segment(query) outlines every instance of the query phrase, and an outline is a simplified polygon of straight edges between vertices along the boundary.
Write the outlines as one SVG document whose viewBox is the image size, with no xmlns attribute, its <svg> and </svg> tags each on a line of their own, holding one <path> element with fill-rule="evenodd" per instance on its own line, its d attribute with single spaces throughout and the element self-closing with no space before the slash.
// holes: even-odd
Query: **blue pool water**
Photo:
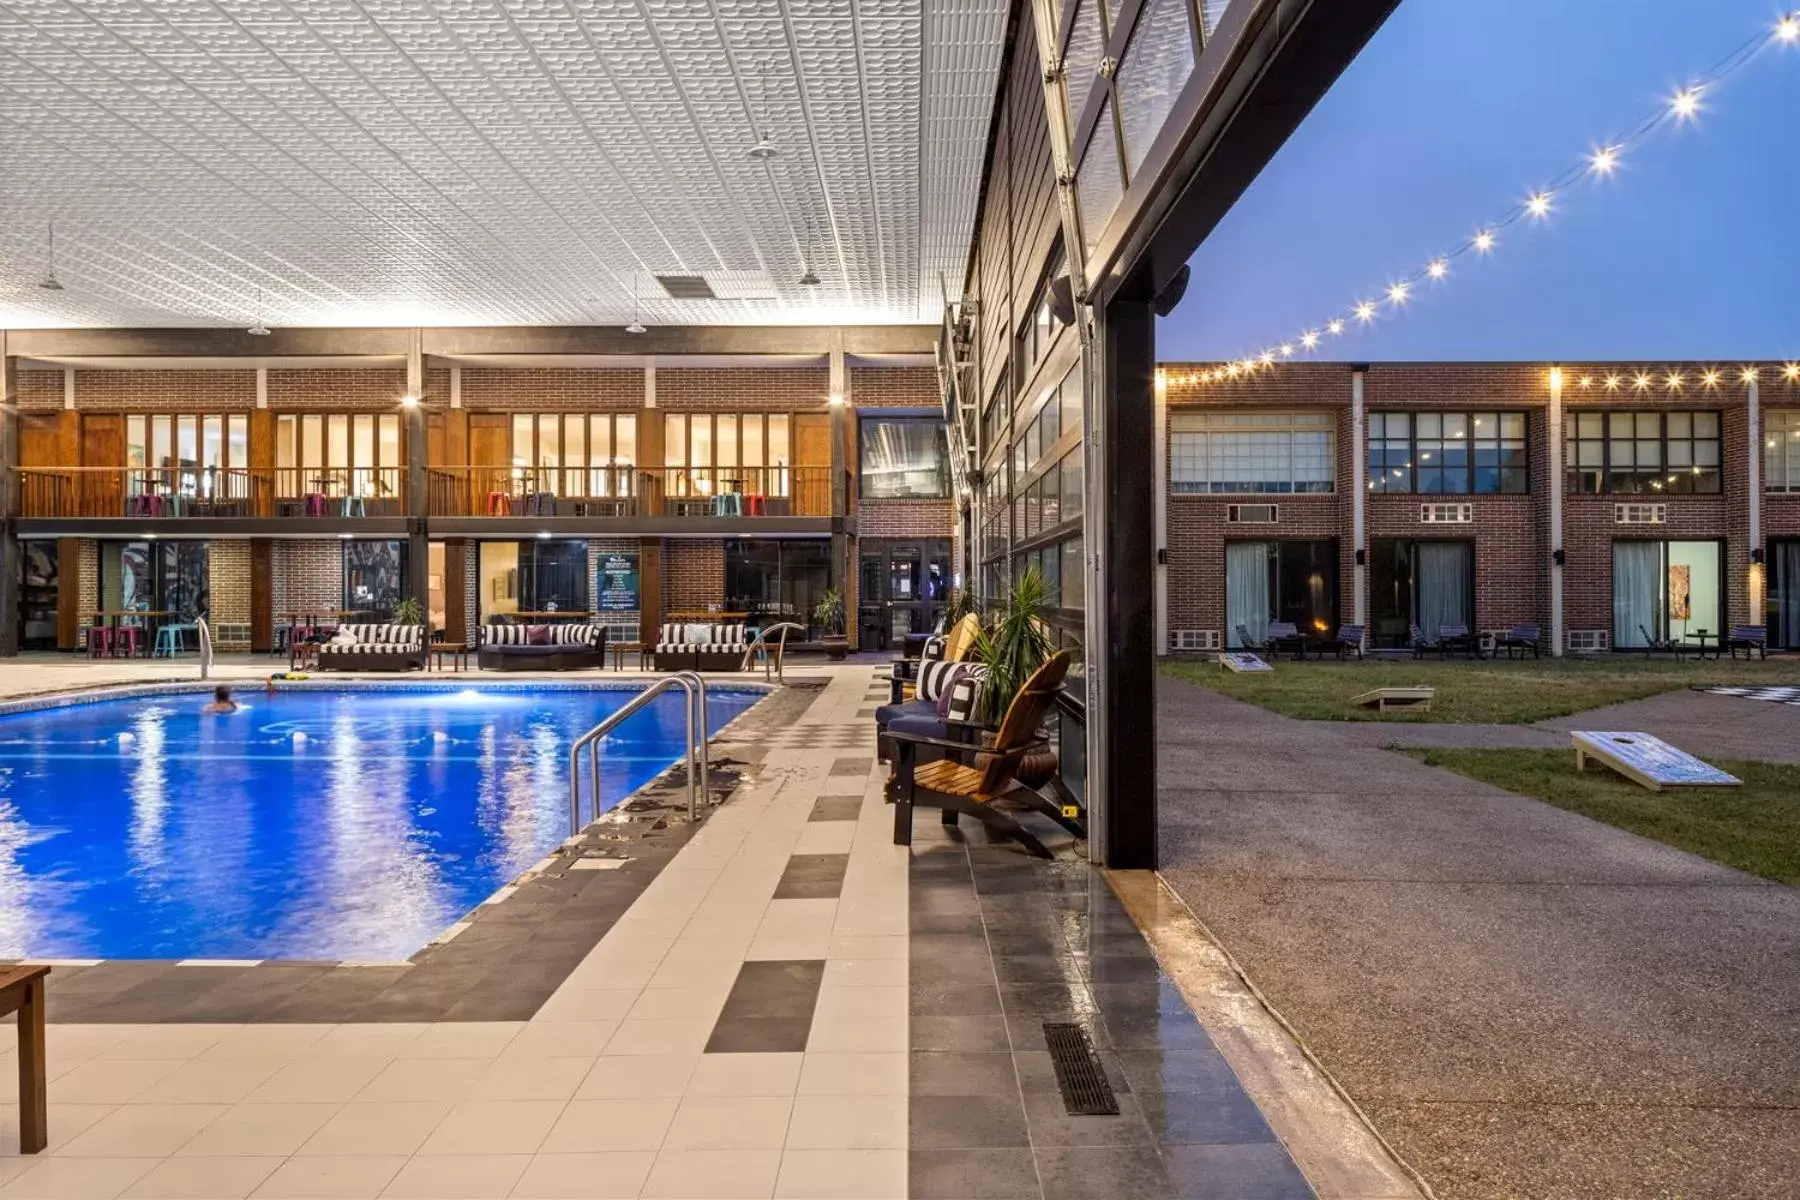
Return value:
<svg viewBox="0 0 1800 1200">
<path fill-rule="evenodd" d="M 204 693 L 127 698 L 0 717 L 0 958 L 171 958 L 399 960 L 409 956 L 568 836 L 567 749 L 571 741 L 632 698 L 629 691 L 451 688 L 431 691 L 241 691 L 242 712 L 203 716 Z M 682 756 L 686 697 L 671 691 L 622 724 L 602 747 L 603 807 L 610 807 Z M 757 693 L 713 688 L 709 694 L 709 730 L 715 732 L 758 698 Z"/>
</svg>

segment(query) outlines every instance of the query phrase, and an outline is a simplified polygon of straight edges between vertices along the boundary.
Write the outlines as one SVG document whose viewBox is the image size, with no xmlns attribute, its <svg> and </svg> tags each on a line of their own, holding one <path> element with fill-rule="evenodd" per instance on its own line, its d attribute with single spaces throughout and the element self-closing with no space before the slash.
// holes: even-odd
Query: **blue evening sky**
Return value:
<svg viewBox="0 0 1800 1200">
<path fill-rule="evenodd" d="M 1400 7 L 1191 260 L 1193 277 L 1184 302 L 1158 329 L 1158 357 L 1165 361 L 1236 358 L 1270 346 L 1384 289 L 1551 179 L 1780 16 L 1776 0 L 1508 0 L 1402 0 Z M 1610 180 L 1566 191 L 1548 222 L 1514 225 L 1489 259 L 1458 258 L 1446 284 L 1418 287 L 1405 312 L 1333 341 L 1320 354 L 1332 360 L 1447 359 L 1789 359 L 1800 357 L 1800 46 L 1775 46 L 1709 96 L 1695 123 L 1650 136 Z"/>
</svg>

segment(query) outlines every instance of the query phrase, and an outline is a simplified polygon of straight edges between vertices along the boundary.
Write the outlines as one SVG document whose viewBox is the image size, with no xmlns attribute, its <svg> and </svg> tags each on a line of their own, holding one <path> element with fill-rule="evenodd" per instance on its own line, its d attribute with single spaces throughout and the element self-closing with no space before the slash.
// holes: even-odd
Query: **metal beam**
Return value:
<svg viewBox="0 0 1800 1200">
<path fill-rule="evenodd" d="M 22 569 L 16 518 L 20 492 L 18 471 L 20 428 L 20 416 L 17 404 L 17 363 L 7 333 L 0 330 L 0 656 L 13 656 L 19 652 Z"/>
</svg>

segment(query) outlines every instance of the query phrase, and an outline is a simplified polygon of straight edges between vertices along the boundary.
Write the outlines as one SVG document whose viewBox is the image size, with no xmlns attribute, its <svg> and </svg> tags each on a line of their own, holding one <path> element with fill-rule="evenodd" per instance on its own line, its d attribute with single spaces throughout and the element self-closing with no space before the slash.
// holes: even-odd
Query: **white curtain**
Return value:
<svg viewBox="0 0 1800 1200">
<path fill-rule="evenodd" d="M 1227 645 L 1236 648 L 1242 644 L 1236 629 L 1241 625 L 1255 642 L 1261 642 L 1265 636 L 1272 609 L 1268 571 L 1269 544 L 1259 542 L 1233 542 L 1226 545 Z"/>
<path fill-rule="evenodd" d="M 1778 544 L 1775 553 L 1773 599 L 1777 630 L 1771 630 L 1771 637 L 1779 636 L 1781 640 L 1778 644 L 1789 649 L 1800 648 L 1800 541 L 1787 541 Z"/>
<path fill-rule="evenodd" d="M 1448 542 L 1419 542 L 1418 547 L 1417 622 L 1428 637 L 1436 637 L 1441 627 L 1447 625 L 1472 626 L 1472 615 L 1469 610 L 1472 591 L 1471 549 L 1466 543 Z"/>
<path fill-rule="evenodd" d="M 1648 541 L 1615 541 L 1613 548 L 1613 568 L 1614 646 L 1644 648 L 1646 631 L 1652 637 L 1662 637 L 1661 613 L 1663 597 L 1663 543 Z"/>
</svg>

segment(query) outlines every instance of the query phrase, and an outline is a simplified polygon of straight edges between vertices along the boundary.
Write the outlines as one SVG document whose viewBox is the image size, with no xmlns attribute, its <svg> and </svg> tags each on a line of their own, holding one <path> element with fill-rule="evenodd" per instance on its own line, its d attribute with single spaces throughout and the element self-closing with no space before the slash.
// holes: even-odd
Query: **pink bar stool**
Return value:
<svg viewBox="0 0 1800 1200">
<path fill-rule="evenodd" d="M 112 649 L 126 658 L 137 657 L 139 653 L 141 635 L 143 631 L 142 626 L 130 625 L 117 628 L 117 640 Z"/>
<path fill-rule="evenodd" d="M 87 639 L 88 656 L 93 659 L 105 655 L 111 656 L 112 648 L 112 630 L 104 625 L 91 625 L 88 630 Z"/>
</svg>

